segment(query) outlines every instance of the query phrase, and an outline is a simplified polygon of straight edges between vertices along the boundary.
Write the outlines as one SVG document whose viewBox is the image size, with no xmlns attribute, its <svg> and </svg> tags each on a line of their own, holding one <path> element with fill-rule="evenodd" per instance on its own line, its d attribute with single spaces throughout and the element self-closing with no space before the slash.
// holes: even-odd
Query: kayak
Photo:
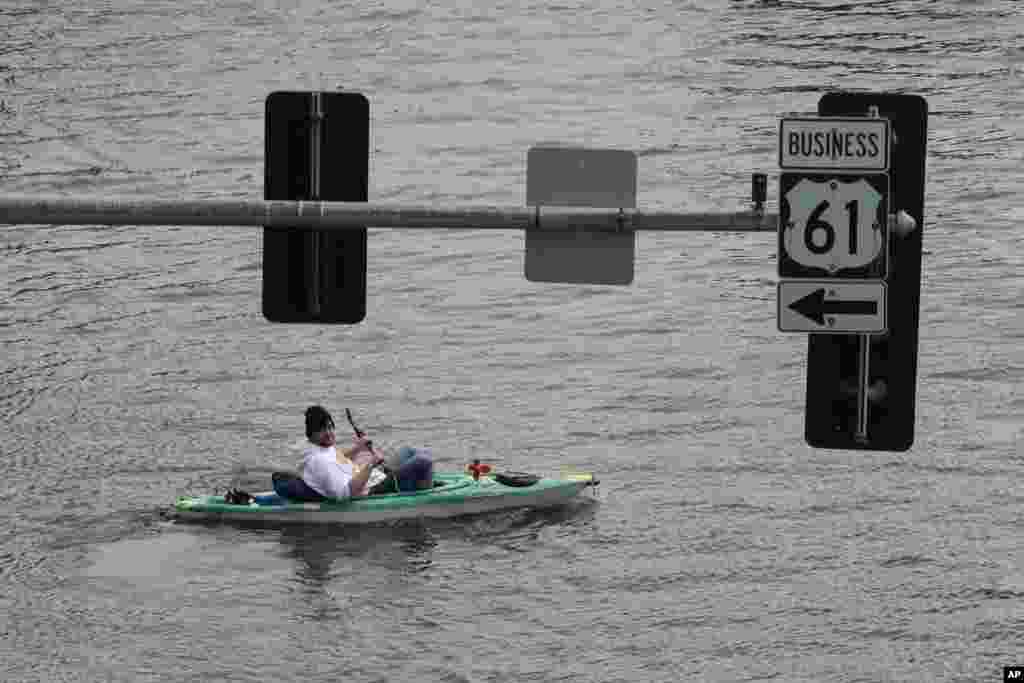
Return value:
<svg viewBox="0 0 1024 683">
<path fill-rule="evenodd" d="M 249 504 L 233 504 L 226 502 L 224 495 L 179 496 L 174 506 L 173 516 L 183 520 L 217 520 L 360 524 L 422 518 L 445 518 L 526 507 L 537 508 L 557 506 L 567 503 L 587 488 L 596 486 L 598 482 L 591 474 L 575 474 L 549 478 L 513 473 L 474 477 L 466 474 L 434 473 L 434 488 L 404 493 L 377 494 L 343 501 L 301 502 L 286 499 L 273 492 L 253 494 Z"/>
</svg>

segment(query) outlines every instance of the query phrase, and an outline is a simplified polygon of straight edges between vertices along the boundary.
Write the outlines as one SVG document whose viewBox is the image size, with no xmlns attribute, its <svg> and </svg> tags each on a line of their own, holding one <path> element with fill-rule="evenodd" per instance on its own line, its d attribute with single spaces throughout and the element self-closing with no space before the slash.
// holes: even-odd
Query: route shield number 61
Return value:
<svg viewBox="0 0 1024 683">
<path fill-rule="evenodd" d="M 780 178 L 779 276 L 784 278 L 795 277 L 834 277 L 846 279 L 885 279 L 887 267 L 888 174 L 850 175 L 783 173 Z"/>
</svg>

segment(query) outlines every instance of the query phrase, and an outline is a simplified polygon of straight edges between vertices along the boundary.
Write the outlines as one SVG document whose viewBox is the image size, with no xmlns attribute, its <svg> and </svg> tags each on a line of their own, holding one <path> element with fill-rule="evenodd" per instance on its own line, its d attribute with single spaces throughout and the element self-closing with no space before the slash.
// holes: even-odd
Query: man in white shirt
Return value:
<svg viewBox="0 0 1024 683">
<path fill-rule="evenodd" d="M 311 406 L 305 411 L 306 433 L 309 442 L 303 453 L 301 478 L 296 479 L 274 476 L 274 487 L 278 494 L 289 499 L 314 501 L 325 500 L 341 500 L 367 495 L 367 484 L 373 467 L 384 462 L 383 457 L 374 451 L 365 435 L 355 437 L 352 447 L 339 454 L 336 445 L 335 426 L 331 416 L 322 406 Z"/>
</svg>

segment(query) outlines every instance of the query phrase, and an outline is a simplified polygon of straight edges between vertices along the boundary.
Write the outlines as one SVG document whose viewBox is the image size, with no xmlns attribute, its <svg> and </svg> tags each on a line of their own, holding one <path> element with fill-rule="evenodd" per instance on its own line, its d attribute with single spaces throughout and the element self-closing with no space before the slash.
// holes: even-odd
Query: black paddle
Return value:
<svg viewBox="0 0 1024 683">
<path fill-rule="evenodd" d="M 361 437 L 366 434 L 355 424 L 350 410 L 346 407 L 346 416 L 356 436 Z M 382 463 L 378 466 L 386 473 L 390 470 Z M 367 446 L 373 451 L 373 444 L 372 440 L 367 441 Z"/>
<path fill-rule="evenodd" d="M 361 437 L 365 435 L 365 432 L 358 428 L 354 421 L 350 410 L 346 407 L 346 414 L 347 418 L 357 437 Z M 372 441 L 368 441 L 366 445 L 372 449 Z"/>
</svg>

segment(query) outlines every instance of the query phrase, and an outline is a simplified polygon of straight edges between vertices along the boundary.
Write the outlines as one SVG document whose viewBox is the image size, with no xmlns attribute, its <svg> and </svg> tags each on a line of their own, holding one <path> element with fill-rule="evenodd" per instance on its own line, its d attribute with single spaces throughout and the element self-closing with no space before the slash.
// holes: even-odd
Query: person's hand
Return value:
<svg viewBox="0 0 1024 683">
<path fill-rule="evenodd" d="M 372 468 L 380 464 L 384 461 L 384 458 L 382 457 L 374 451 L 365 451 L 353 457 L 353 462 L 357 467 L 364 468 Z"/>
<path fill-rule="evenodd" d="M 384 460 L 383 456 L 376 450 L 371 447 L 359 453 L 356 459 L 361 464 L 371 466 L 375 466 L 383 462 Z"/>
<path fill-rule="evenodd" d="M 354 450 L 354 454 L 359 454 L 365 452 L 372 452 L 371 439 L 364 435 L 353 437 Z"/>
</svg>

